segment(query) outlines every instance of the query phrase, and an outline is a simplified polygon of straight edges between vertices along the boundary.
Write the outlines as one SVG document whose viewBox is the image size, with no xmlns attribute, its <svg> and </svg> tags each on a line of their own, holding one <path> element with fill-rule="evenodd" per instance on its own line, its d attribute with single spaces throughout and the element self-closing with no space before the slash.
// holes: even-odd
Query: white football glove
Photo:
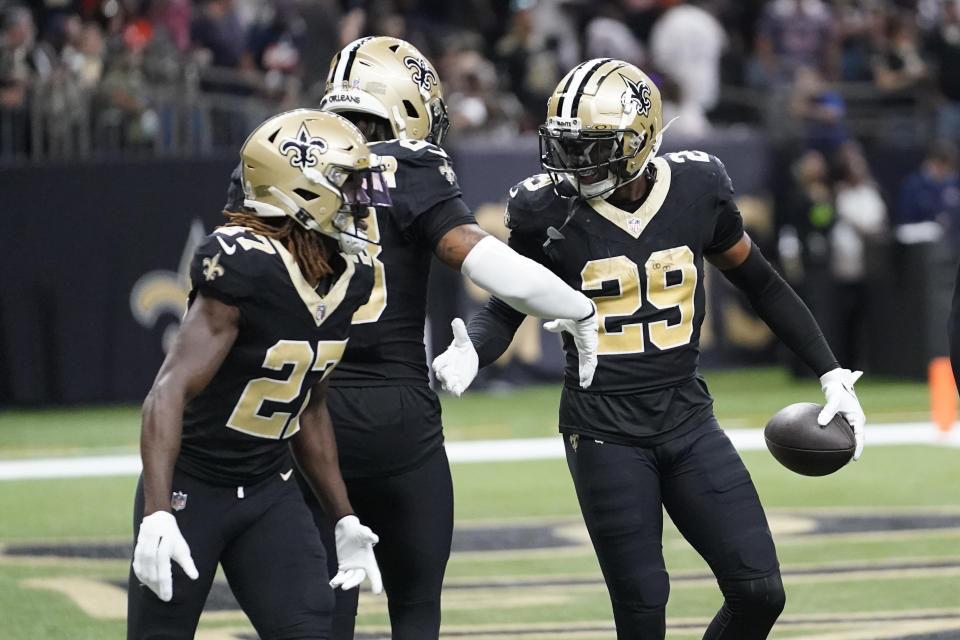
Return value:
<svg viewBox="0 0 960 640">
<path fill-rule="evenodd" d="M 592 314 L 578 321 L 567 319 L 557 319 L 544 323 L 544 329 L 554 333 L 568 332 L 572 335 L 578 352 L 579 368 L 579 381 L 582 388 L 586 389 L 591 385 L 597 365 L 598 333 L 598 316 L 596 305 L 591 301 L 593 308 Z"/>
<path fill-rule="evenodd" d="M 461 318 L 456 318 L 451 322 L 454 338 L 447 350 L 432 361 L 432 367 L 437 379 L 441 384 L 443 388 L 458 397 L 467 389 L 477 375 L 479 362 L 477 354 Z"/>
<path fill-rule="evenodd" d="M 143 518 L 140 528 L 132 564 L 134 572 L 139 581 L 153 591 L 162 601 L 169 602 L 172 598 L 173 593 L 171 560 L 177 562 L 191 580 L 196 580 L 199 574 L 191 555 L 189 547 L 178 527 L 176 519 L 172 513 L 165 511 L 157 511 Z"/>
<path fill-rule="evenodd" d="M 335 537 L 338 562 L 338 573 L 329 583 L 335 590 L 338 586 L 345 591 L 356 587 L 363 582 L 364 577 L 369 577 L 372 593 L 380 594 L 383 588 L 381 576 L 372 547 L 379 541 L 378 536 L 360 522 L 356 515 L 349 515 L 341 518 L 335 525 Z"/>
<path fill-rule="evenodd" d="M 836 414 L 840 414 L 853 428 L 855 439 L 855 451 L 853 457 L 854 462 L 859 459 L 864 447 L 864 430 L 866 418 L 854 390 L 854 384 L 863 375 L 863 371 L 852 371 L 848 369 L 836 368 L 820 377 L 822 389 L 825 395 L 826 402 L 818 417 L 818 423 L 822 426 L 828 424 Z"/>
</svg>

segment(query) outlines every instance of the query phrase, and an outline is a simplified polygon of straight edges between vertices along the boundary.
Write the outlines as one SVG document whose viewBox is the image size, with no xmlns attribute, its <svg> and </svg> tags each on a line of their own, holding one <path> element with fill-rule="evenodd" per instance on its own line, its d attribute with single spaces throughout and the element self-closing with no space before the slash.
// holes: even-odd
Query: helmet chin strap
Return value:
<svg viewBox="0 0 960 640">
<path fill-rule="evenodd" d="M 392 114 L 397 133 L 397 137 L 401 139 L 407 139 L 406 129 L 406 125 L 398 107 L 394 104 L 392 107 Z"/>
</svg>

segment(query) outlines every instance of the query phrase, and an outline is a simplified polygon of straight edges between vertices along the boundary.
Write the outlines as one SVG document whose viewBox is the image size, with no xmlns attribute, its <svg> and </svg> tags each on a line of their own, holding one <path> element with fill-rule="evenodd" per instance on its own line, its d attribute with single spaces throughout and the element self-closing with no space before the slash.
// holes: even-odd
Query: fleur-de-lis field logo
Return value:
<svg viewBox="0 0 960 640">
<path fill-rule="evenodd" d="M 428 67 L 426 61 L 421 58 L 416 58 L 407 55 L 404 59 L 404 65 L 413 71 L 411 77 L 414 83 L 418 85 L 423 91 L 430 91 L 432 86 L 438 84 L 438 79 L 433 70 Z"/>
<path fill-rule="evenodd" d="M 219 265 L 219 262 L 221 255 L 220 251 L 212 258 L 204 258 L 202 262 L 203 271 L 203 275 L 206 281 L 211 281 L 225 273 L 223 266 Z"/>
<path fill-rule="evenodd" d="M 292 150 L 293 154 L 289 159 L 290 164 L 301 169 L 316 166 L 319 160 L 316 154 L 323 154 L 328 148 L 326 141 L 322 138 L 310 135 L 305 123 L 301 123 L 296 138 L 286 138 L 282 140 L 279 149 L 282 155 L 287 156 Z"/>
<path fill-rule="evenodd" d="M 622 95 L 620 100 L 625 108 L 629 102 L 633 104 L 636 112 L 648 117 L 652 106 L 650 98 L 651 94 L 651 88 L 642 80 L 636 82 L 623 74 L 619 74 L 628 88 Z"/>
</svg>

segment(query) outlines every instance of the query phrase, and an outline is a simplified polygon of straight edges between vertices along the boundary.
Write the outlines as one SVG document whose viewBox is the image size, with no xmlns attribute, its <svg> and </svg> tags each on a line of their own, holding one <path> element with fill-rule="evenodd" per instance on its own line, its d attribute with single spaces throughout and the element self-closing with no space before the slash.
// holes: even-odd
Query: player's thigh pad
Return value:
<svg viewBox="0 0 960 640">
<path fill-rule="evenodd" d="M 706 560 L 718 578 L 741 580 L 764 577 L 777 571 L 779 566 L 772 537 L 764 511 L 747 469 L 727 436 L 712 418 L 701 427 L 658 448 L 664 474 L 662 482 L 663 501 L 670 516 L 682 534 Z"/>
<path fill-rule="evenodd" d="M 373 529 L 381 539 L 375 550 L 391 605 L 403 602 L 439 601 L 442 580 L 450 551 L 453 526 L 453 491 L 449 465 L 445 450 L 441 447 L 433 452 L 422 465 L 400 474 L 384 477 L 347 480 L 352 503 L 362 521 Z"/>
<path fill-rule="evenodd" d="M 564 438 L 568 465 L 573 479 L 584 520 L 598 557 L 614 606 L 639 611 L 662 608 L 667 603 L 669 584 L 662 554 L 662 508 L 660 498 L 659 473 L 650 450 L 645 448 L 597 442 L 585 437 L 572 438 L 568 435 Z"/>
</svg>

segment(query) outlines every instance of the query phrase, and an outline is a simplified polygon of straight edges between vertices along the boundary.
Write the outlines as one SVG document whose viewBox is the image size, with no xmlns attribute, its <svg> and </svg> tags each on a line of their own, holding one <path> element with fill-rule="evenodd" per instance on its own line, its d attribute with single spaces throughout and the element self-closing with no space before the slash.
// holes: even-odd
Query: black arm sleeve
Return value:
<svg viewBox="0 0 960 640">
<path fill-rule="evenodd" d="M 485 367 L 494 362 L 504 353 L 509 346 L 518 328 L 526 315 L 514 309 L 501 300 L 495 297 L 491 297 L 486 304 L 470 321 L 467 327 L 467 331 L 479 358 L 479 367 Z"/>
<path fill-rule="evenodd" d="M 840 365 L 826 341 L 820 329 L 808 308 L 795 292 L 777 273 L 764 257 L 757 246 L 753 245 L 745 261 L 737 267 L 722 272 L 725 277 L 745 293 L 756 312 L 779 338 L 820 376 Z"/>
<path fill-rule="evenodd" d="M 458 226 L 470 224 L 476 224 L 476 218 L 460 197 L 456 196 L 442 201 L 436 204 L 415 219 L 410 226 L 410 233 L 418 244 L 432 251 L 447 232 Z"/>
<path fill-rule="evenodd" d="M 948 335 L 950 346 L 950 356 L 955 382 L 960 388 L 960 270 L 958 270 L 953 298 L 951 311 L 948 323 Z"/>
</svg>

